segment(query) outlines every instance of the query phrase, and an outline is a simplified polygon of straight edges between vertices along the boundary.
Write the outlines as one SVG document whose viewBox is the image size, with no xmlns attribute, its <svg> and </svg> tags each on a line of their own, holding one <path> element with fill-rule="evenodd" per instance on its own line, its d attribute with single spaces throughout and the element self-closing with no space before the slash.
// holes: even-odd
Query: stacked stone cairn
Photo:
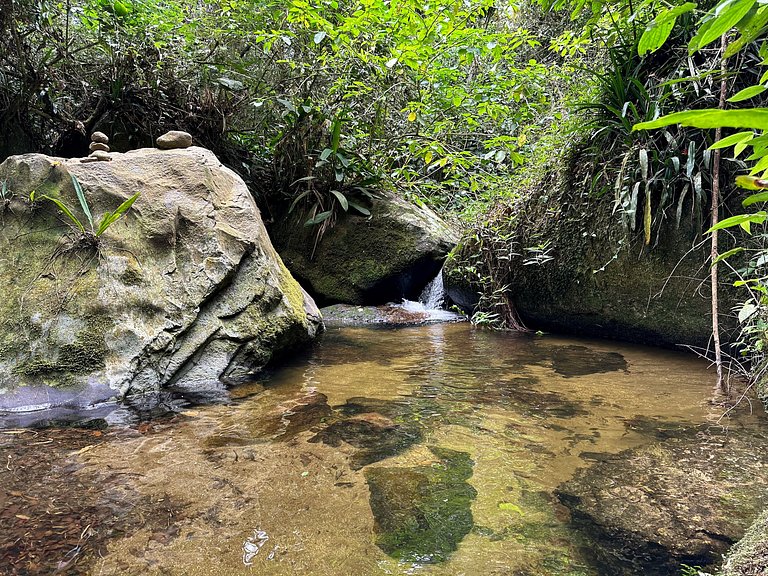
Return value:
<svg viewBox="0 0 768 576">
<path fill-rule="evenodd" d="M 113 159 L 109 154 L 110 149 L 108 145 L 109 139 L 107 135 L 102 132 L 97 131 L 92 134 L 91 139 L 91 144 L 88 146 L 92 153 L 87 157 L 81 159 L 81 163 L 100 161 L 110 161 Z"/>
</svg>

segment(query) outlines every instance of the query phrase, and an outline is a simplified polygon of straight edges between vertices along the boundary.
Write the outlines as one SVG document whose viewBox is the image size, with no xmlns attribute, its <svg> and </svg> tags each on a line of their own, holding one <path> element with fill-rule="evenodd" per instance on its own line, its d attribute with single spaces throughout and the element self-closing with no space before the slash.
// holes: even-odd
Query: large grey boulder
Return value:
<svg viewBox="0 0 768 576">
<path fill-rule="evenodd" d="M 0 165 L 0 183 L 5 182 L 7 203 L 1 204 L 0 259 L 2 294 L 0 301 L 0 410 L 21 410 L 71 404 L 90 405 L 113 396 L 152 391 L 168 386 L 195 390 L 247 379 L 278 354 L 313 338 L 322 327 L 321 317 L 311 298 L 297 284 L 273 249 L 253 199 L 242 180 L 205 149 L 194 147 L 183 150 L 144 149 L 111 155 L 113 161 L 88 163 L 38 155 L 13 156 Z M 97 240 L 82 234 L 46 195 L 59 198 L 90 229 L 77 198 L 71 176 L 80 181 L 95 221 L 137 192 L 142 193 L 129 211 Z M 37 201 L 30 203 L 29 196 L 34 189 Z"/>
<path fill-rule="evenodd" d="M 308 216 L 299 209 L 291 213 L 278 216 L 270 229 L 275 246 L 290 270 L 322 305 L 338 303 L 372 305 L 398 301 L 404 298 L 415 299 L 426 284 L 437 275 L 447 255 L 458 239 L 457 233 L 428 208 L 417 206 L 387 192 L 379 191 L 369 204 L 371 217 L 343 212 L 334 226 L 328 229 L 318 238 L 317 227 L 303 226 Z"/>
</svg>

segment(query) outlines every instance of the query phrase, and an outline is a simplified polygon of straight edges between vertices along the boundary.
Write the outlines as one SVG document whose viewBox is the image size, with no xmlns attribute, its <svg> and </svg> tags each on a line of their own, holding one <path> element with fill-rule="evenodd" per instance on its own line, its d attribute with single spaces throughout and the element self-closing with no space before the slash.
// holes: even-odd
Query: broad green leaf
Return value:
<svg viewBox="0 0 768 576">
<path fill-rule="evenodd" d="M 739 323 L 743 323 L 756 313 L 760 309 L 755 303 L 751 302 L 745 302 L 738 314 Z"/>
<path fill-rule="evenodd" d="M 652 53 L 659 49 L 665 43 L 674 27 L 676 19 L 672 18 L 659 23 L 653 23 L 646 28 L 642 35 L 638 44 L 638 54 L 642 56 L 649 52 Z"/>
<path fill-rule="evenodd" d="M 768 24 L 768 7 L 762 5 L 748 20 L 743 26 L 740 26 L 741 32 L 741 36 L 729 44 L 723 58 L 728 58 L 737 53 L 750 43 L 763 34 L 766 24 Z M 766 80 L 761 80 L 762 84 Z"/>
<path fill-rule="evenodd" d="M 320 159 L 322 161 L 327 161 L 330 156 L 333 152 L 334 151 L 330 148 L 326 148 L 321 152 Z"/>
<path fill-rule="evenodd" d="M 749 226 L 750 223 L 764 223 L 768 217 L 768 212 L 761 211 L 755 213 L 738 215 L 730 217 L 720 221 L 720 222 L 706 231 L 709 233 L 718 230 L 736 226 L 740 226 L 750 233 Z"/>
<path fill-rule="evenodd" d="M 648 52 L 654 52 L 660 48 L 667 40 L 676 22 L 676 18 L 680 15 L 691 11 L 696 8 L 696 3 L 689 2 L 679 6 L 664 10 L 658 14 L 645 30 L 638 44 L 638 54 L 641 56 Z"/>
<path fill-rule="evenodd" d="M 758 130 L 768 130 L 768 108 L 750 108 L 752 109 L 730 110 L 708 109 L 678 112 L 663 116 L 652 121 L 638 123 L 633 126 L 633 131 L 654 129 L 677 124 L 704 129 L 719 128 L 750 128 Z"/>
<path fill-rule="evenodd" d="M 330 210 L 319 213 L 314 217 L 309 219 L 305 222 L 305 226 L 310 226 L 321 223 L 326 220 L 334 213 Z"/>
<path fill-rule="evenodd" d="M 740 91 L 733 96 L 726 100 L 733 103 L 742 101 L 747 100 L 756 96 L 762 93 L 767 89 L 766 86 L 758 85 L 754 86 L 751 86 Z"/>
<path fill-rule="evenodd" d="M 339 202 L 342 208 L 346 212 L 349 206 L 347 198 L 340 192 L 336 190 L 329 191 L 334 195 Z"/>
<path fill-rule="evenodd" d="M 750 131 L 744 131 L 731 135 L 716 142 L 709 147 L 710 150 L 726 148 L 745 141 L 751 140 L 754 136 L 754 132 Z"/>
<path fill-rule="evenodd" d="M 340 139 L 341 131 L 341 127 L 342 123 L 340 118 L 336 118 L 333 123 L 332 128 L 331 149 L 332 147 L 333 152 L 337 152 L 339 148 Z"/>
<path fill-rule="evenodd" d="M 289 210 L 289 214 L 293 211 L 296 205 L 311 192 L 311 188 L 303 192 L 296 197 L 291 204 Z"/>
<path fill-rule="evenodd" d="M 755 194 L 751 195 L 742 201 L 742 206 L 745 207 L 761 202 L 765 202 L 768 201 L 768 192 L 762 192 Z M 763 184 L 762 189 L 768 188 L 768 181 L 762 181 Z"/>
<path fill-rule="evenodd" d="M 744 247 L 738 247 L 727 251 L 718 255 L 713 262 L 713 265 L 718 263 L 740 252 L 744 251 Z"/>
<path fill-rule="evenodd" d="M 104 233 L 109 227 L 113 223 L 119 219 L 133 204 L 141 193 L 136 193 L 125 201 L 113 212 L 109 212 L 103 217 L 95 234 L 97 237 Z"/>
<path fill-rule="evenodd" d="M 360 213 L 366 216 L 370 216 L 371 215 L 370 211 L 366 208 L 352 201 L 348 201 L 349 206 L 353 208 Z"/>
<path fill-rule="evenodd" d="M 80 221 L 65 204 L 58 199 L 45 195 L 39 196 L 55 203 L 60 210 L 70 219 L 81 232 L 85 232 L 85 229 L 83 225 Z"/>
<path fill-rule="evenodd" d="M 718 5 L 714 11 L 714 17 L 707 29 L 698 40 L 695 50 L 701 49 L 720 37 L 738 24 L 751 9 L 755 4 L 757 0 L 726 0 Z"/>
</svg>

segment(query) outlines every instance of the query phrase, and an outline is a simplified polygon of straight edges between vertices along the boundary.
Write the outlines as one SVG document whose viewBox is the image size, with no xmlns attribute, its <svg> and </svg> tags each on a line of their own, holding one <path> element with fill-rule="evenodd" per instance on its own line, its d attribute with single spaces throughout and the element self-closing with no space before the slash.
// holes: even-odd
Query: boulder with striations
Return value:
<svg viewBox="0 0 768 576">
<path fill-rule="evenodd" d="M 3 297 L 0 301 L 0 411 L 21 411 L 61 405 L 88 406 L 113 397 L 173 387 L 194 391 L 247 379 L 282 352 L 311 340 L 322 328 L 322 320 L 312 300 L 293 279 L 272 247 L 256 206 L 245 184 L 208 150 L 196 147 L 180 150 L 143 149 L 111 156 L 113 161 L 89 163 L 34 154 L 10 157 L 0 165 L 0 178 L 7 200 L 2 206 L 0 269 Z M 80 183 L 96 225 L 137 191 L 141 194 L 130 209 L 97 238 L 77 198 L 73 177 Z M 47 197 L 59 199 L 73 213 L 71 218 Z M 85 227 L 84 234 L 72 217 Z"/>
</svg>

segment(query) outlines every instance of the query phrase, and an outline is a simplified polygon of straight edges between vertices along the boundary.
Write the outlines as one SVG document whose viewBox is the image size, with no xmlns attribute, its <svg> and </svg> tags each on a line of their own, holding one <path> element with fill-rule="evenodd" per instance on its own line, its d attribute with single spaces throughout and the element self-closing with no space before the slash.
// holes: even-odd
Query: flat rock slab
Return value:
<svg viewBox="0 0 768 576">
<path fill-rule="evenodd" d="M 382 325 L 398 326 L 417 325 L 441 322 L 456 322 L 465 321 L 465 317 L 448 311 L 410 310 L 396 304 L 377 306 L 360 306 L 344 304 L 338 304 L 322 308 L 321 312 L 326 326 L 349 326 Z"/>
<path fill-rule="evenodd" d="M 615 575 L 678 575 L 682 564 L 705 567 L 718 564 L 729 547 L 742 537 L 750 524 L 768 503 L 768 454 L 764 449 L 766 438 L 731 435 L 707 435 L 703 438 L 677 438 L 658 444 L 622 452 L 618 458 L 600 462 L 578 472 L 573 479 L 560 486 L 557 492 L 560 501 L 571 510 L 572 524 L 581 531 L 589 543 L 588 552 L 603 573 Z"/>
</svg>

